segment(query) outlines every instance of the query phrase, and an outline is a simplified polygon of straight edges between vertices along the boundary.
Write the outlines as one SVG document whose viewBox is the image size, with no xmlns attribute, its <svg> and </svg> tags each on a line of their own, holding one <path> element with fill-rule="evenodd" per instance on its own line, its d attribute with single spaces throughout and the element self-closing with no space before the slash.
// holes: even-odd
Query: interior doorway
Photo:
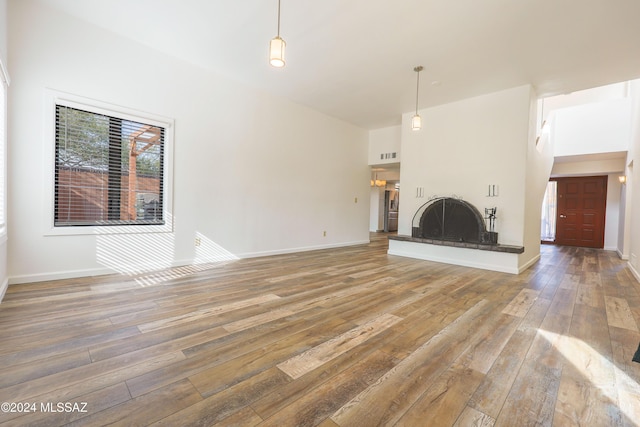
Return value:
<svg viewBox="0 0 640 427">
<path fill-rule="evenodd" d="M 382 165 L 371 166 L 371 177 L 370 184 L 371 188 L 370 199 L 370 232 L 396 232 L 398 228 L 399 202 L 400 184 L 399 180 L 400 176 L 400 169 L 399 164 L 388 164 Z"/>
<path fill-rule="evenodd" d="M 561 245 L 600 248 L 604 248 L 604 241 L 607 185 L 608 176 L 594 176 L 588 177 L 553 178 L 550 182 L 556 183 L 548 186 L 543 207 L 543 220 L 542 241 Z M 555 203 L 553 203 L 553 195 L 554 187 L 556 192 Z M 551 229 L 555 222 L 555 230 Z"/>
<path fill-rule="evenodd" d="M 385 190 L 384 201 L 384 232 L 396 232 L 398 229 L 398 216 L 399 194 L 399 185 L 390 190 Z"/>
</svg>

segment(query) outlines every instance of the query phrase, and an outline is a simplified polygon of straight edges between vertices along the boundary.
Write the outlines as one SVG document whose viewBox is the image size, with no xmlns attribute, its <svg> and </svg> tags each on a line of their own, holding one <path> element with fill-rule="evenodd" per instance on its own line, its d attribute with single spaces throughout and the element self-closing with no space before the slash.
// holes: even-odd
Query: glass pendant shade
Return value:
<svg viewBox="0 0 640 427">
<path fill-rule="evenodd" d="M 415 114 L 412 118 L 411 124 L 412 128 L 412 130 L 420 130 L 421 128 L 421 117 L 417 114 Z"/>
<path fill-rule="evenodd" d="M 285 63 L 284 57 L 286 44 L 284 40 L 278 36 L 277 36 L 270 41 L 270 45 L 269 60 L 271 65 L 278 68 L 284 67 Z"/>
</svg>

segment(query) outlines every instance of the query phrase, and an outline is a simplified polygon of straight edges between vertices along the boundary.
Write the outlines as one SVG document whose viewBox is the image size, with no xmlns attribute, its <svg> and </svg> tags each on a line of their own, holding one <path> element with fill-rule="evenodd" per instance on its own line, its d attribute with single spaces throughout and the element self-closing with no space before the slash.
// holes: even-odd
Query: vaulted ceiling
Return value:
<svg viewBox="0 0 640 427">
<path fill-rule="evenodd" d="M 287 43 L 286 68 L 276 70 L 267 64 L 267 45 L 277 32 L 277 0 L 40 0 L 72 15 L 176 57 L 259 89 L 281 95 L 299 103 L 367 129 L 374 129 L 400 123 L 401 114 L 415 110 L 416 65 L 424 65 L 424 71 L 420 75 L 420 109 L 530 83 L 541 97 L 565 93 L 640 77 L 640 0 L 281 0 L 281 36 Z"/>
</svg>

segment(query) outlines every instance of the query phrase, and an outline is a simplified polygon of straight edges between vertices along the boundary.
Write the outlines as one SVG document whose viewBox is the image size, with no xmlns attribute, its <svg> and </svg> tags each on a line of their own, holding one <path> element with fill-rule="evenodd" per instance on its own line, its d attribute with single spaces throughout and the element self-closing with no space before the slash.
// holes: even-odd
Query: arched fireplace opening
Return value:
<svg viewBox="0 0 640 427">
<path fill-rule="evenodd" d="M 431 200 L 421 207 L 414 216 L 412 232 L 412 237 L 436 240 L 472 243 L 497 244 L 497 233 L 487 230 L 483 217 L 475 206 L 463 200 L 450 197 L 444 197 Z"/>
</svg>

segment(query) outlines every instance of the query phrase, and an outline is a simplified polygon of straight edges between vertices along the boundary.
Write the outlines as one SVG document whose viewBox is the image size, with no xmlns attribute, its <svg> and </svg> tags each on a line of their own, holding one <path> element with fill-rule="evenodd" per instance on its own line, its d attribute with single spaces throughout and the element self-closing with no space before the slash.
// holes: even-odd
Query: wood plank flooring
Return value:
<svg viewBox="0 0 640 427">
<path fill-rule="evenodd" d="M 0 394 L 2 426 L 114 425 L 133 426 L 394 426 L 640 426 L 640 364 L 630 361 L 640 341 L 640 285 L 613 252 L 592 249 L 544 246 L 541 261 L 519 276 L 386 255 L 386 234 L 372 234 L 372 244 L 171 269 L 138 276 L 117 275 L 10 286 L 0 308 Z"/>
</svg>

